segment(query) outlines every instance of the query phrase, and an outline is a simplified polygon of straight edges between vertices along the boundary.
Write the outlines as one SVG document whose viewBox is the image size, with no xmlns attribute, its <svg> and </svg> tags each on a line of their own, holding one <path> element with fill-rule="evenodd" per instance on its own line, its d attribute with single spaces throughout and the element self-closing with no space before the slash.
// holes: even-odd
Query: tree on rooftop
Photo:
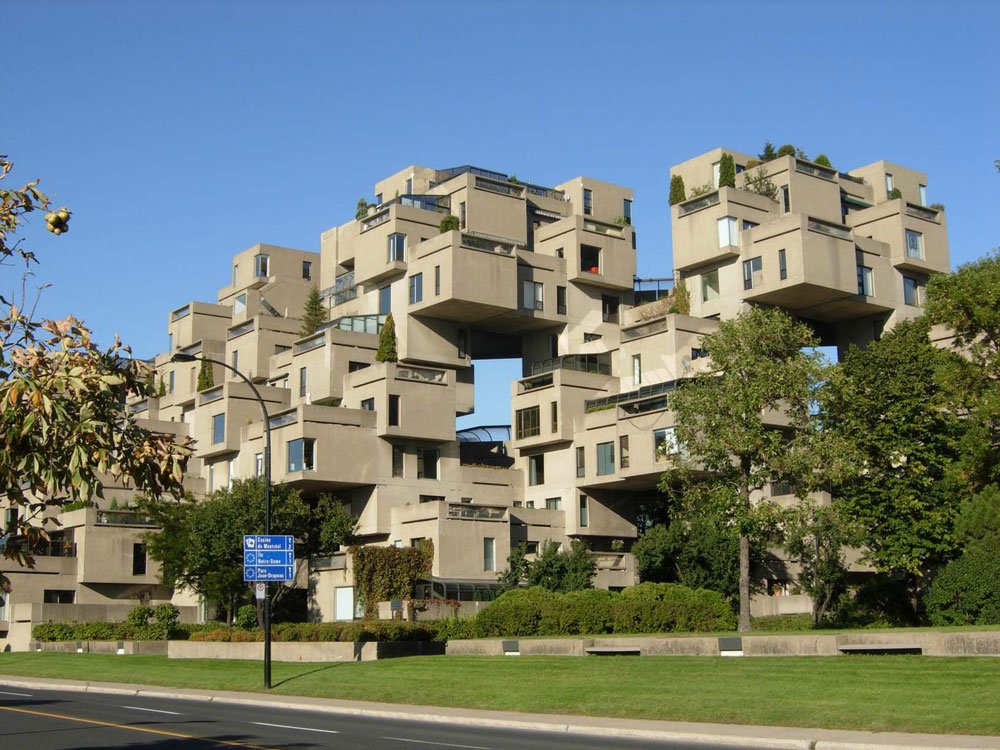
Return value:
<svg viewBox="0 0 1000 750">
<path fill-rule="evenodd" d="M 50 208 L 50 201 L 34 181 L 15 189 L 0 188 L 0 269 L 21 265 L 20 291 L 12 299 L 0 294 L 0 495 L 18 511 L 17 526 L 1 554 L 21 566 L 33 565 L 32 550 L 48 536 L 43 521 L 46 512 L 69 503 L 86 503 L 103 496 L 103 487 L 108 477 L 154 494 L 180 494 L 184 467 L 190 454 L 190 441 L 144 429 L 125 406 L 125 399 L 147 396 L 148 364 L 132 359 L 130 349 L 117 340 L 105 349 L 97 345 L 82 322 L 71 316 L 61 320 L 36 320 L 32 312 L 38 296 L 28 291 L 29 268 L 38 261 L 19 234 L 30 215 Z M 69 212 L 63 209 L 46 215 L 47 228 L 55 234 L 63 235 L 68 228 Z M 13 164 L 0 154 L 0 181 L 7 177 Z M 9 590 L 9 580 L 0 573 L 0 589 Z"/>
<path fill-rule="evenodd" d="M 300 336 L 304 337 L 312 334 L 322 325 L 326 322 L 328 317 L 326 308 L 323 303 L 317 286 L 313 285 L 310 290 L 306 299 L 304 307 L 302 327 L 300 331 Z"/>
<path fill-rule="evenodd" d="M 758 156 L 759 162 L 766 162 L 777 158 L 778 154 L 770 141 L 766 141 L 764 145 L 763 150 Z"/>
<path fill-rule="evenodd" d="M 213 366 L 208 360 L 201 360 L 197 381 L 197 390 L 200 392 L 214 387 L 214 373 Z"/>
<path fill-rule="evenodd" d="M 390 312 L 379 334 L 379 343 L 375 359 L 380 362 L 394 362 L 398 361 L 394 319 Z"/>
<path fill-rule="evenodd" d="M 669 205 L 674 205 L 686 200 L 686 192 L 683 177 L 679 175 L 673 175 L 670 180 L 669 197 Z"/>
<path fill-rule="evenodd" d="M 731 154 L 723 153 L 720 162 L 720 166 L 719 187 L 735 187 L 735 163 L 734 158 Z"/>
</svg>

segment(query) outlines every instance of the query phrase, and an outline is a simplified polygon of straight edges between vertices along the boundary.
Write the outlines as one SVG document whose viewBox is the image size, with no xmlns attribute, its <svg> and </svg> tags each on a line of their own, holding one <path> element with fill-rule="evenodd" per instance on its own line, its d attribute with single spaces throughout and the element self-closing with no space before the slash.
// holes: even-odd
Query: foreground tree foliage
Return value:
<svg viewBox="0 0 1000 750">
<path fill-rule="evenodd" d="M 300 332 L 301 337 L 308 336 L 315 332 L 322 325 L 327 322 L 328 316 L 327 310 L 323 303 L 318 287 L 314 285 L 311 288 L 307 296 L 304 306 L 302 325 Z"/>
<path fill-rule="evenodd" d="M 0 189 L 0 267 L 22 266 L 19 299 L 0 296 L 0 495 L 20 510 L 16 536 L 25 540 L 23 544 L 5 544 L 3 555 L 24 566 L 32 566 L 32 549 L 47 535 L 42 522 L 66 502 L 89 501 L 103 496 L 103 487 L 108 478 L 131 485 L 148 493 L 180 495 L 184 469 L 191 451 L 189 439 L 155 433 L 141 427 L 125 407 L 126 398 L 150 395 L 146 382 L 150 371 L 147 364 L 131 359 L 131 350 L 117 339 L 104 349 L 92 340 L 89 330 L 71 315 L 62 320 L 34 320 L 27 283 L 35 255 L 18 235 L 30 214 L 49 208 L 51 202 L 34 181 L 16 189 Z M 68 211 L 51 212 L 45 221 L 55 234 L 67 231 Z M 0 180 L 5 178 L 13 165 L 0 155 Z M 9 589 L 9 580 L 0 573 L 0 588 Z"/>
<path fill-rule="evenodd" d="M 838 483 L 833 489 L 846 518 L 861 529 L 865 560 L 884 573 L 905 573 L 915 594 L 925 576 L 956 552 L 954 526 L 963 492 L 955 471 L 964 423 L 953 410 L 949 391 L 941 385 L 938 376 L 954 357 L 930 344 L 927 321 L 900 322 L 890 333 L 864 350 L 852 348 L 830 375 L 821 395 L 823 422 L 858 449 L 862 457 L 862 470 Z"/>
<path fill-rule="evenodd" d="M 671 465 L 660 481 L 664 492 L 678 491 L 688 509 L 710 512 L 736 528 L 739 540 L 739 628 L 745 632 L 750 630 L 750 555 L 753 542 L 767 539 L 781 515 L 774 504 L 766 500 L 751 503 L 751 497 L 773 481 L 791 481 L 802 496 L 847 473 L 853 465 L 853 453 L 832 434 L 821 430 L 810 406 L 824 368 L 818 355 L 804 350 L 817 344 L 811 331 L 776 309 L 754 308 L 731 320 L 721 322 L 718 331 L 703 338 L 702 346 L 710 357 L 708 370 L 682 382 L 670 398 L 680 450 L 668 457 Z"/>
</svg>

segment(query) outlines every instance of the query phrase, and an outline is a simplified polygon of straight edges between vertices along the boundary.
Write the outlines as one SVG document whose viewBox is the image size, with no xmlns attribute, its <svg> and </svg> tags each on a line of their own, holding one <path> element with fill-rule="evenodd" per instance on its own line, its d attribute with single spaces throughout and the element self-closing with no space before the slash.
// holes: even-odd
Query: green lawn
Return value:
<svg viewBox="0 0 1000 750">
<path fill-rule="evenodd" d="M 473 708 L 654 719 L 937 733 L 1000 735 L 1000 660 L 987 657 L 949 658 L 918 656 L 788 657 L 769 658 L 635 657 L 451 657 L 395 659 L 377 662 L 320 664 L 274 663 L 273 669 L 274 692 L 282 694 Z M 40 653 L 0 653 L 0 674 L 136 683 L 193 688 L 261 691 L 262 669 L 260 662 L 213 660 L 169 660 L 165 657 Z"/>
</svg>

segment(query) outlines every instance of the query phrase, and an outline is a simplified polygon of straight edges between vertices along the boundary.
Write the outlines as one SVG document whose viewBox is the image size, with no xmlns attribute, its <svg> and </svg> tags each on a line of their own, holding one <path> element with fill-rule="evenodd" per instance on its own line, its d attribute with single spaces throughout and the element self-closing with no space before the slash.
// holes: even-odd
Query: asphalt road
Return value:
<svg viewBox="0 0 1000 750">
<path fill-rule="evenodd" d="M 154 698 L 142 696 L 0 688 L 0 747 L 4 750 L 88 750 L 100 748 L 134 748 L 157 750 L 240 748 L 331 748 L 373 750 L 543 750 L 672 749 L 691 748 L 710 750 L 713 746 L 517 730 L 450 724 L 357 717 L 309 711 Z"/>
</svg>

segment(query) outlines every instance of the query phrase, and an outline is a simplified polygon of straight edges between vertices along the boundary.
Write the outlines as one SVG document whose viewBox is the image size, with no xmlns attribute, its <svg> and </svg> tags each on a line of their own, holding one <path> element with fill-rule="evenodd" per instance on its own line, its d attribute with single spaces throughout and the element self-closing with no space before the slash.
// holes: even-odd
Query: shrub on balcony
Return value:
<svg viewBox="0 0 1000 750">
<path fill-rule="evenodd" d="M 669 199 L 669 204 L 674 205 L 686 200 L 686 192 L 683 177 L 679 175 L 675 175 L 670 178 Z"/>
<path fill-rule="evenodd" d="M 690 293 L 686 285 L 683 281 L 677 280 L 671 294 L 669 306 L 667 312 L 686 315 L 690 313 Z"/>
<path fill-rule="evenodd" d="M 817 164 L 828 168 L 832 168 L 832 165 L 828 157 L 824 154 L 819 154 L 813 161 Z"/>
<path fill-rule="evenodd" d="M 197 382 L 197 390 L 200 392 L 214 387 L 214 373 L 211 363 L 206 360 L 202 360 L 199 371 Z"/>
<path fill-rule="evenodd" d="M 797 153 L 797 149 L 793 145 L 789 144 L 785 144 L 778 148 L 777 155 L 778 157 L 787 156 L 795 156 Z"/>
<path fill-rule="evenodd" d="M 770 161 L 778 157 L 778 154 L 770 141 L 766 141 L 762 151 L 758 156 L 758 162 L 762 163 Z"/>
<path fill-rule="evenodd" d="M 760 165 L 746 176 L 745 189 L 749 191 L 776 201 L 778 196 L 778 187 L 770 178 L 766 167 Z"/>
<path fill-rule="evenodd" d="M 735 187 L 735 163 L 734 158 L 731 154 L 723 153 L 720 163 L 719 187 Z"/>
<path fill-rule="evenodd" d="M 360 221 L 367 217 L 369 205 L 363 197 L 358 200 L 356 207 L 356 220 Z"/>
<path fill-rule="evenodd" d="M 328 316 L 327 310 L 323 303 L 318 287 L 313 285 L 308 294 L 304 305 L 302 322 L 302 326 L 300 330 L 300 336 L 304 337 L 315 333 L 320 326 L 327 322 Z"/>
<path fill-rule="evenodd" d="M 460 229 L 460 222 L 459 218 L 450 214 L 441 219 L 439 226 L 440 232 L 443 233 Z"/>
<path fill-rule="evenodd" d="M 395 330 L 395 326 L 392 314 L 390 312 L 379 334 L 379 344 L 375 359 L 380 362 L 394 362 L 398 361 Z"/>
<path fill-rule="evenodd" d="M 888 200 L 900 199 L 903 197 L 900 189 L 895 187 L 888 193 Z"/>
<path fill-rule="evenodd" d="M 694 198 L 714 192 L 716 188 L 713 181 L 709 181 L 702 185 L 693 187 L 691 197 Z"/>
</svg>

